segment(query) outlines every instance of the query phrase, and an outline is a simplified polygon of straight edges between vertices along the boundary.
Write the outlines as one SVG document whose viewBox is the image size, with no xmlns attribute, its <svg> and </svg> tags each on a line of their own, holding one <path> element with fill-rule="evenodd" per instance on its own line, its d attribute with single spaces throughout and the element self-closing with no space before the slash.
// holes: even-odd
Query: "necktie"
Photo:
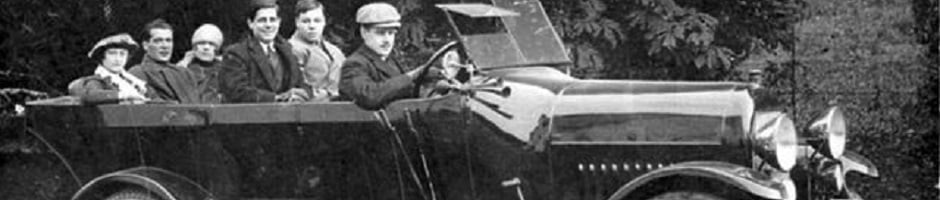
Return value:
<svg viewBox="0 0 940 200">
<path fill-rule="evenodd" d="M 268 44 L 265 48 L 267 49 L 268 54 L 267 56 L 274 73 L 274 80 L 277 85 L 274 85 L 275 90 L 280 87 L 284 75 L 283 73 L 281 60 L 280 59 L 275 51 L 275 48 L 273 48 L 273 44 L 269 45 Z"/>
<path fill-rule="evenodd" d="M 273 49 L 273 45 L 269 45 L 266 47 L 267 51 L 267 56 L 269 60 L 273 67 L 277 67 L 279 59 L 278 58 L 274 48 Z"/>
<path fill-rule="evenodd" d="M 265 45 L 265 49 L 266 55 L 270 58 L 274 55 L 274 51 L 275 51 L 273 47 L 271 46 L 273 45 Z"/>
</svg>

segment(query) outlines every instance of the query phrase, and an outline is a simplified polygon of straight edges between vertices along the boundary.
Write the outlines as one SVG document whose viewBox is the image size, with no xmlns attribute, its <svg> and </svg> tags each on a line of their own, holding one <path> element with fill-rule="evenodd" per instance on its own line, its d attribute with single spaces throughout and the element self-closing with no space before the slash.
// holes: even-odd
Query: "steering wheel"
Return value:
<svg viewBox="0 0 940 200">
<path fill-rule="evenodd" d="M 417 77 L 416 82 L 422 86 L 426 86 L 426 84 L 429 84 L 428 79 L 431 74 L 430 72 L 432 67 L 435 67 L 443 71 L 443 65 L 436 66 L 435 64 L 449 52 L 453 50 L 457 49 L 461 46 L 459 42 L 453 41 L 446 44 L 440 48 L 423 64 L 419 67 L 423 68 Z M 441 92 L 434 88 L 424 88 L 419 87 L 415 88 L 420 92 L 424 89 L 432 89 L 426 96 L 427 97 L 437 94 Z M 452 79 L 447 81 L 453 81 Z M 434 86 L 432 82 L 432 87 Z"/>
</svg>

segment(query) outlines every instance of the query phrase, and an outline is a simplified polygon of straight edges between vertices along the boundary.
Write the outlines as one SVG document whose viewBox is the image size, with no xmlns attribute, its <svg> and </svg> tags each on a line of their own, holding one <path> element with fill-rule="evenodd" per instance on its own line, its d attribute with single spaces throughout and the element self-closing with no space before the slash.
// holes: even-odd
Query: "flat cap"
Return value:
<svg viewBox="0 0 940 200">
<path fill-rule="evenodd" d="M 380 2 L 376 3 L 372 3 L 365 5 L 358 9 L 356 16 L 356 22 L 360 24 L 371 24 L 375 26 L 386 27 L 400 27 L 401 25 L 400 21 L 401 17 L 395 7 L 387 3 Z"/>
<path fill-rule="evenodd" d="M 262 8 L 273 7 L 277 6 L 277 0 L 250 0 L 250 8 L 254 9 L 255 8 Z"/>
<path fill-rule="evenodd" d="M 129 34 L 125 33 L 118 34 L 106 37 L 101 40 L 97 42 L 88 54 L 88 58 L 95 58 L 95 55 L 99 54 L 106 50 L 110 48 L 123 48 L 129 51 L 135 51 L 139 46 L 133 39 Z"/>
<path fill-rule="evenodd" d="M 317 0 L 298 0 L 296 5 L 295 8 L 297 11 L 304 11 L 316 9 L 321 7 L 323 5 Z"/>
</svg>

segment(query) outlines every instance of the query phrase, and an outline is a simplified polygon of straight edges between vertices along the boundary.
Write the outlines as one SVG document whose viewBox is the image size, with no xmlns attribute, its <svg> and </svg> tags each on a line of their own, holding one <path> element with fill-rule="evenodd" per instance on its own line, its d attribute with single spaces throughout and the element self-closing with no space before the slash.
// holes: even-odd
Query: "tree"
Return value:
<svg viewBox="0 0 940 200">
<path fill-rule="evenodd" d="M 725 1 L 653 0 L 629 1 L 590 0 L 577 2 L 559 1 L 544 1 L 545 5 L 553 22 L 568 46 L 575 62 L 575 75 L 591 77 L 656 79 L 726 79 L 734 75 L 736 65 L 752 54 L 780 49 L 791 50 L 795 40 L 791 27 L 799 20 L 803 1 L 799 0 Z M 601 75 L 589 75 L 597 72 Z"/>
</svg>

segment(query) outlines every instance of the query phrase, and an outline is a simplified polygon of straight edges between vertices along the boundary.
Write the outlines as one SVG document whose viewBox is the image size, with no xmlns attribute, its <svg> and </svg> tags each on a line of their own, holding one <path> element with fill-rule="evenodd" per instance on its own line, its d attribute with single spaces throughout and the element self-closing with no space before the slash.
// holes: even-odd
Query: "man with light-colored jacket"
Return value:
<svg viewBox="0 0 940 200">
<path fill-rule="evenodd" d="M 324 6 L 318 0 L 299 0 L 295 8 L 298 15 L 295 19 L 296 29 L 289 41 L 293 48 L 294 53 L 300 62 L 305 84 L 311 88 L 310 97 L 312 101 L 328 101 L 339 95 L 338 89 L 341 67 L 346 58 L 340 49 L 322 37 L 326 23 L 326 18 L 324 14 Z"/>
</svg>

